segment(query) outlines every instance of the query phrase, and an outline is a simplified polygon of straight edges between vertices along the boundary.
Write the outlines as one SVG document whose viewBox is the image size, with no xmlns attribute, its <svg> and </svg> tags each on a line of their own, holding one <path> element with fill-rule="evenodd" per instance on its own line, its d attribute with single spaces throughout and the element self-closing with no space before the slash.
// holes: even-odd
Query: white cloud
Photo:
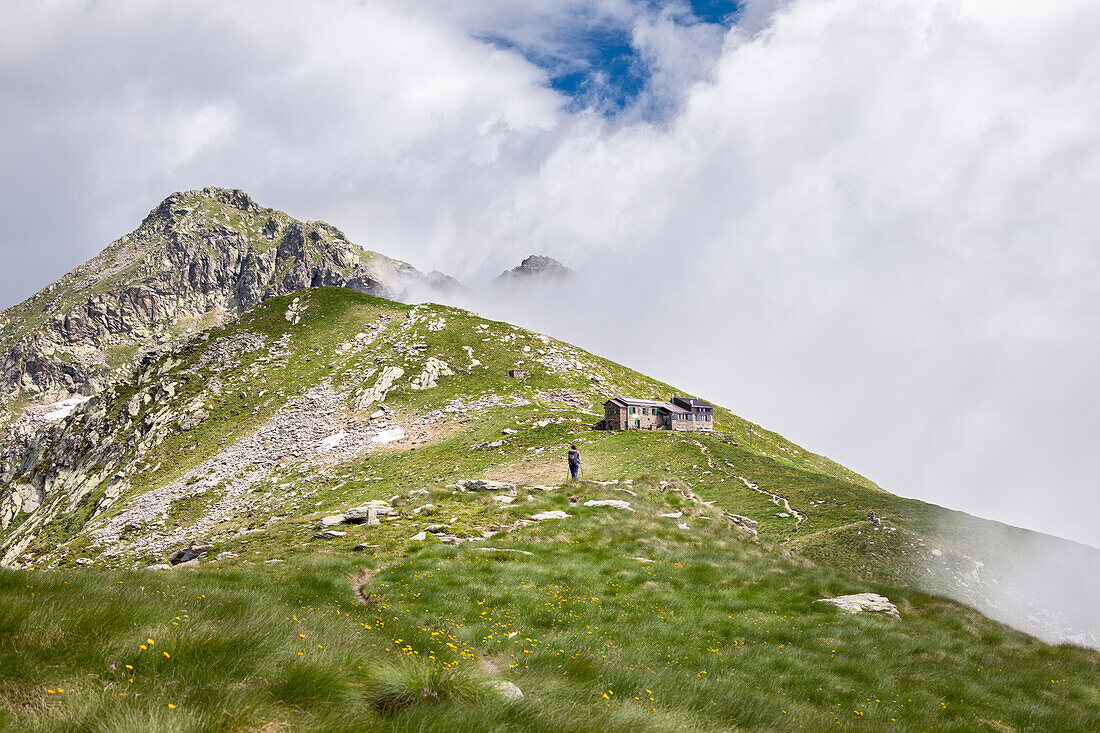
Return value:
<svg viewBox="0 0 1100 733">
<path fill-rule="evenodd" d="M 731 32 L 709 82 L 694 85 L 680 113 L 664 125 L 617 125 L 584 119 L 557 145 L 538 174 L 501 202 L 494 246 L 519 254 L 512 242 L 528 242 L 609 279 L 612 271 L 648 289 L 648 296 L 610 297 L 593 281 L 576 309 L 554 308 L 541 324 L 711 396 L 871 475 L 896 491 L 1098 544 L 1098 533 L 1088 516 L 1063 511 L 1068 500 L 1096 507 L 1094 474 L 1082 457 L 1100 434 L 1100 395 L 1091 375 L 1100 361 L 1095 325 L 1100 306 L 1099 210 L 1090 203 L 1100 189 L 1100 50 L 1090 40 L 1100 28 L 1097 13 L 1084 3 L 1044 7 L 1032 21 L 1018 22 L 1014 3 L 829 1 L 786 4 L 762 32 Z M 644 345 L 673 334 L 684 344 L 708 343 L 709 363 L 695 365 Z"/>
<path fill-rule="evenodd" d="M 561 98 L 546 87 L 544 73 L 518 56 L 471 38 L 454 24 L 436 22 L 397 3 L 360 3 L 338 0 L 310 4 L 255 2 L 109 2 L 20 5 L 17 21 L 30 31 L 2 57 L 0 97 L 6 113 L 0 123 L 0 159 L 6 171 L 0 213 L 18 228 L 7 249 L 29 238 L 46 241 L 65 266 L 51 266 L 39 286 L 129 229 L 161 197 L 175 190 L 212 184 L 244 187 L 259 199 L 286 206 L 305 217 L 349 221 L 369 246 L 429 256 L 430 248 L 406 247 L 408 241 L 431 241 L 438 214 L 475 207 L 488 186 L 494 196 L 510 167 L 532 164 L 528 141 L 559 125 Z M 27 275 L 14 273 L 0 283 L 7 304 L 30 293 Z M 55 206 L 66 210 L 34 221 L 26 211 Z M 497 174 L 487 178 L 481 169 L 497 164 Z"/>
</svg>

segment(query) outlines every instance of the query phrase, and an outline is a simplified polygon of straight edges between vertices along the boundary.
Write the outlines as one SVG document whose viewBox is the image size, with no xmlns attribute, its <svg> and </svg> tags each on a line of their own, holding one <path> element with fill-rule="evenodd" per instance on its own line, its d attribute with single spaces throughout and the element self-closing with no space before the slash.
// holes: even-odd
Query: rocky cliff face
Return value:
<svg viewBox="0 0 1100 733">
<path fill-rule="evenodd" d="M 102 389 L 112 369 L 130 365 L 144 350 L 242 312 L 265 299 L 309 287 L 338 286 L 393 299 L 426 279 L 415 267 L 354 245 L 338 229 L 323 222 L 300 222 L 281 212 L 259 206 L 244 191 L 208 188 L 173 194 L 156 207 L 133 232 L 112 243 L 104 251 L 26 301 L 0 313 L 0 405 L 22 396 L 48 400 L 76 393 L 89 395 Z"/>
</svg>

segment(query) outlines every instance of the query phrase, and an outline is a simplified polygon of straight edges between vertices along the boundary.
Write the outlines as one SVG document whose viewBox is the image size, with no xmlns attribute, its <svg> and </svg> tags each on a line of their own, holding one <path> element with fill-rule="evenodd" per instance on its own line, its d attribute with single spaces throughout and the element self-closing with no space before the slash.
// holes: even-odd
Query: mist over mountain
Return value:
<svg viewBox="0 0 1100 733">
<path fill-rule="evenodd" d="M 1036 3 L 941 0 L 507 0 L 272 3 L 268 0 L 65 0 L 2 4 L 0 121 L 0 445 L 0 731 L 416 731 L 767 732 L 1100 731 L 1100 525 L 1093 459 L 1100 428 L 1100 207 L 1100 15 L 1093 0 Z"/>
<path fill-rule="evenodd" d="M 389 299 L 402 315 L 410 321 L 386 341 L 368 331 L 357 334 L 322 326 L 343 344 L 321 374 L 340 374 L 347 344 L 369 343 L 382 372 L 365 402 L 354 379 L 338 396 L 353 412 L 399 389 L 424 390 L 456 374 L 454 347 L 438 353 L 406 331 L 418 323 L 447 336 L 446 323 L 472 315 L 440 306 L 397 306 L 396 301 L 448 300 L 500 309 L 534 307 L 577 288 L 576 274 L 548 256 L 531 256 L 478 292 L 437 271 L 424 275 L 410 265 L 350 243 L 336 227 L 322 222 L 302 222 L 258 205 L 242 191 L 209 188 L 172 195 L 155 208 L 138 228 L 28 301 L 3 313 L 8 375 L 5 419 L 9 430 L 0 444 L 0 526 L 15 528 L 0 545 L 8 564 L 68 563 L 70 555 L 27 553 L 51 527 L 98 493 L 93 519 L 134 490 L 129 475 L 173 435 L 188 436 L 211 416 L 211 404 L 225 401 L 218 369 L 212 374 L 214 391 L 185 401 L 177 393 L 181 383 L 167 375 L 186 354 L 215 349 L 197 365 L 270 340 L 235 325 L 265 301 L 295 295 L 293 303 L 274 309 L 293 325 L 300 319 L 308 290 L 333 286 Z M 800 521 L 783 541 L 809 558 L 955 598 L 1042 638 L 1096 644 L 1100 629 L 1091 611 L 1100 600 L 1100 588 L 1088 579 L 1099 550 L 889 495 L 856 473 L 768 433 L 781 447 L 762 449 L 765 456 L 784 456 L 801 470 L 837 477 L 848 484 L 820 498 L 798 497 L 805 487 L 783 492 L 782 499 Z M 601 400 L 627 393 L 666 400 L 673 388 L 606 377 L 588 361 L 549 355 L 582 352 L 561 343 L 548 351 L 511 346 L 519 331 L 512 326 L 501 344 L 490 330 L 464 353 L 472 371 L 481 372 L 491 353 L 498 371 L 546 369 L 549 382 L 533 394 L 517 386 L 528 400 L 553 394 L 589 414 L 599 413 Z M 818 507 L 854 490 L 845 511 L 822 526 L 808 520 Z M 264 401 L 266 414 L 312 389 L 328 389 L 323 382 L 305 382 Z M 741 446 L 757 444 L 756 429 L 730 414 L 723 425 Z M 858 520 L 863 504 L 899 524 L 874 533 Z M 582 390 L 559 392 L 556 373 L 578 373 Z M 298 433 L 304 413 L 293 411 L 275 423 Z M 483 398 L 485 386 L 475 381 L 461 397 L 469 403 Z M 402 435 L 412 435 L 419 418 L 414 410 L 400 423 Z M 252 364 L 249 380 L 261 378 L 267 370 L 264 360 Z M 277 457 L 262 449 L 247 460 L 269 463 Z M 257 451 L 242 422 L 237 439 Z M 169 484 L 145 484 L 152 497 Z M 154 547 L 166 549 L 181 536 L 172 535 Z M 338 420 L 330 425 L 331 435 L 345 435 Z M 379 369 L 354 372 L 367 381 Z M 118 401 L 140 386 L 141 396 Z M 64 541 L 89 536 L 82 528 Z M 137 428 L 137 441 L 122 437 Z"/>
</svg>

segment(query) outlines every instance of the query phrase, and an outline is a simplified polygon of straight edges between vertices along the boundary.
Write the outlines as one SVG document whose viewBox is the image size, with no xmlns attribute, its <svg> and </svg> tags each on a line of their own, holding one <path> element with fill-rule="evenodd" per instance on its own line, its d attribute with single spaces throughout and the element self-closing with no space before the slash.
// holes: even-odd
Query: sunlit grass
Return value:
<svg viewBox="0 0 1100 733">
<path fill-rule="evenodd" d="M 689 531 L 657 516 L 668 509 L 667 495 L 648 492 L 637 482 L 636 513 L 571 505 L 566 491 L 534 494 L 515 514 L 557 507 L 574 515 L 499 535 L 483 545 L 385 542 L 377 555 L 359 557 L 330 544 L 288 553 L 284 564 L 156 573 L 0 572 L 0 728 L 15 730 L 247 730 L 271 726 L 276 730 L 799 730 L 1090 730 L 1096 727 L 1100 690 L 1095 652 L 1043 645 L 951 602 L 898 588 L 869 588 L 841 573 L 777 554 L 767 543 L 747 541 L 714 510 L 688 506 Z M 812 603 L 816 598 L 861 590 L 883 591 L 900 606 L 903 620 L 845 615 Z M 485 496 L 432 495 L 443 514 L 499 511 Z M 524 699 L 508 703 L 488 685 L 506 678 L 523 689 Z M 372 568 L 361 604 L 347 579 L 365 564 Z M 478 546 L 522 549 L 533 554 L 480 552 Z M 602 489 L 585 483 L 577 488 L 597 497 Z"/>
</svg>

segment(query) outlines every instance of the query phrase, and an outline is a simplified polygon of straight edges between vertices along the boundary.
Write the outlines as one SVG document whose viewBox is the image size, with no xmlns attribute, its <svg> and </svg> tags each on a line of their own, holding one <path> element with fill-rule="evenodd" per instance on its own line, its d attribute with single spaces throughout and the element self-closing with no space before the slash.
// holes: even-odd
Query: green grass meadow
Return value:
<svg viewBox="0 0 1100 733">
<path fill-rule="evenodd" d="M 7 730 L 79 731 L 357 731 L 366 730 L 699 731 L 776 730 L 943 731 L 986 730 L 1089 731 L 1100 726 L 1100 680 L 1095 651 L 1045 645 L 956 603 L 900 588 L 878 587 L 786 554 L 766 541 L 749 540 L 714 509 L 692 504 L 680 520 L 659 517 L 681 503 L 676 494 L 639 479 L 634 496 L 586 483 L 565 485 L 553 492 L 520 492 L 515 504 L 503 508 L 487 496 L 437 492 L 427 498 L 446 516 L 462 512 L 504 522 L 550 508 L 572 514 L 457 546 L 408 541 L 404 526 L 359 527 L 346 539 L 377 543 L 370 555 L 351 553 L 341 544 L 318 542 L 290 550 L 276 563 L 246 564 L 241 560 L 167 573 L 110 571 L 0 572 L 0 728 Z M 866 589 L 886 593 L 899 607 L 903 619 L 846 615 L 812 600 Z M 582 506 L 569 498 L 626 498 L 637 511 Z M 491 685 L 503 679 L 520 686 L 525 698 L 508 702 Z"/>
<path fill-rule="evenodd" d="M 982 555 L 983 521 L 888 493 L 863 477 L 719 407 L 715 435 L 593 430 L 608 394 L 669 398 L 674 388 L 574 347 L 451 307 L 403 305 L 340 289 L 322 288 L 268 301 L 226 325 L 208 330 L 103 393 L 56 431 L 21 481 L 54 487 L 42 507 L 0 531 L 0 544 L 25 539 L 19 564 L 36 570 L 0 570 L 0 730 L 9 731 L 833 731 L 1100 731 L 1100 653 L 1074 646 L 1050 646 L 989 619 L 969 607 L 925 592 L 979 555 L 992 572 L 1014 558 Z M 350 421 L 368 420 L 379 403 L 356 407 L 356 399 L 386 366 L 404 370 L 385 397 L 387 420 L 410 427 L 431 414 L 430 430 L 414 441 L 321 460 L 314 456 L 285 456 L 252 485 L 240 509 L 206 534 L 215 546 L 199 567 L 153 572 L 132 569 L 163 562 L 175 547 L 105 554 L 89 529 L 117 516 L 135 498 L 182 478 L 278 415 L 291 401 L 322 385 L 340 397 L 339 411 Z M 158 531 L 188 528 L 203 517 L 230 479 L 171 502 L 160 524 L 127 525 L 117 544 Z M 377 526 L 341 525 L 346 536 L 312 541 L 319 518 L 374 499 L 387 499 L 396 513 Z M 844 614 L 813 600 L 857 592 L 881 592 L 898 606 L 902 618 Z M 459 478 L 508 480 L 519 487 L 512 503 L 448 488 Z M 565 482 L 564 450 L 575 441 L 584 454 L 583 482 Z M 450 369 L 431 389 L 413 384 L 431 357 Z M 264 346 L 217 356 L 212 346 L 245 334 Z M 129 486 L 114 505 L 97 504 L 120 472 Z M 411 540 L 435 523 L 462 543 Z M 756 539 L 732 525 L 730 512 L 759 521 Z M 583 506 L 586 499 L 627 499 L 634 510 Z M 931 545 L 942 546 L 941 577 L 928 574 Z M 864 519 L 869 508 L 884 519 L 884 532 L 873 533 Z M 505 681 L 519 686 L 525 697 L 510 701 L 498 689 Z M 206 416 L 184 429 L 179 419 L 198 405 Z M 570 517 L 529 523 L 531 514 L 562 510 Z M 86 490 L 70 511 L 64 505 L 75 486 Z M 793 513 L 748 483 L 788 500 Z M 296 297 L 303 308 L 295 321 L 285 315 Z M 522 381 L 506 376 L 516 366 L 528 372 Z M 1018 530 L 1021 549 L 1034 534 Z"/>
</svg>

